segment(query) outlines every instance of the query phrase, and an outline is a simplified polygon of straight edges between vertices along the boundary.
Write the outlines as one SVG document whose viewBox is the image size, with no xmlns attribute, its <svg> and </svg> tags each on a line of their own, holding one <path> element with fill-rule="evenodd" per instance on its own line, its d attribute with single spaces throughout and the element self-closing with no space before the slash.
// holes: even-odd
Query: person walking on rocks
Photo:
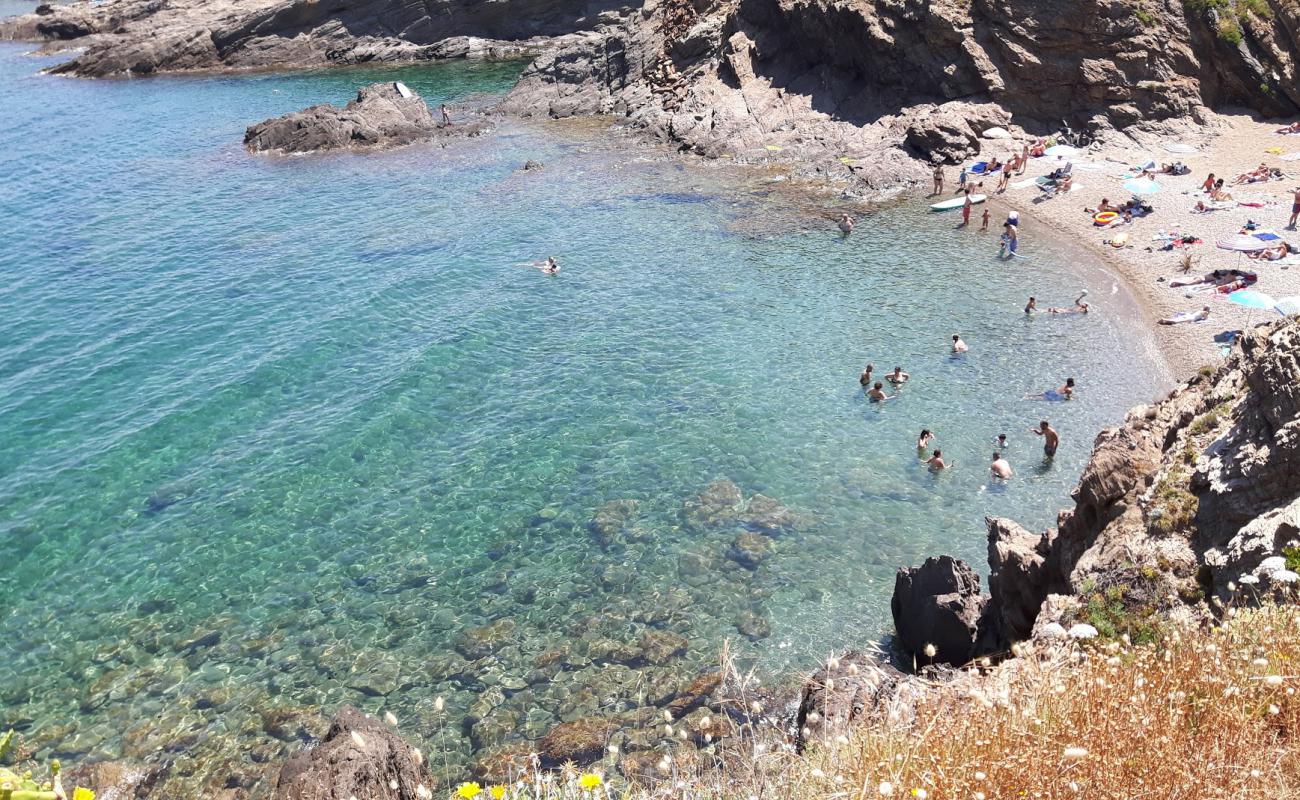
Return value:
<svg viewBox="0 0 1300 800">
<path fill-rule="evenodd" d="M 934 184 L 932 196 L 936 196 L 942 194 L 944 187 L 944 176 L 941 164 L 936 164 L 933 171 L 933 178 Z"/>
<path fill-rule="evenodd" d="M 447 104 L 441 104 L 440 109 L 442 124 L 444 127 L 448 127 L 452 124 Z"/>
</svg>

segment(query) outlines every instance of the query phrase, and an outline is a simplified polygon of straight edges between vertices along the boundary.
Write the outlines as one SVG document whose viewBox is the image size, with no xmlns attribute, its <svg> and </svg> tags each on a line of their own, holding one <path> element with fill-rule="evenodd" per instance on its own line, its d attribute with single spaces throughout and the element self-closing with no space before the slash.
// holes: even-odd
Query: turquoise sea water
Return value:
<svg viewBox="0 0 1300 800">
<path fill-rule="evenodd" d="M 300 732 L 266 721 L 328 712 L 344 702 L 396 713 L 409 735 L 447 752 L 454 780 L 477 751 L 536 737 L 560 719 L 634 708 L 716 658 L 723 641 L 772 674 L 808 665 L 831 649 L 872 641 L 886 630 L 894 569 L 944 551 L 983 565 L 985 514 L 1045 527 L 1067 498 L 1097 431 L 1162 388 L 1159 366 L 1110 276 L 1025 231 L 1024 260 L 997 262 L 995 235 L 953 230 L 954 219 L 908 204 L 871 214 L 846 241 L 826 221 L 799 218 L 771 186 L 688 167 L 609 136 L 503 122 L 498 134 L 445 149 L 418 146 L 391 153 L 281 159 L 249 156 L 240 145 L 245 125 L 320 101 L 342 102 L 369 81 L 400 76 L 433 103 L 507 89 L 519 64 L 461 64 L 393 70 L 93 82 L 44 77 L 19 45 L 0 45 L 0 205 L 6 222 L 0 264 L 0 631 L 5 646 L 0 725 L 16 724 L 44 756 L 175 760 L 171 779 L 265 794 L 265 764 L 299 747 Z M 741 524 L 690 525 L 682 506 L 713 481 L 777 499 L 795 519 L 754 572 L 726 557 Z M 599 655 L 654 628 L 687 637 L 687 655 L 638 671 Z M 912 373 L 898 400 L 867 404 L 856 379 L 866 361 Z M 598 507 L 623 498 L 637 503 L 619 542 L 602 549 L 588 527 Z M 1086 286 L 1098 312 L 1086 318 L 1023 318 L 1025 296 L 1064 306 Z M 1009 432 L 1015 480 L 990 486 L 985 469 L 996 433 Z M 913 443 L 927 426 L 956 468 L 936 477 L 919 465 Z M 503 619 L 514 627 L 481 658 L 463 631 Z M 1064 439 L 1053 464 L 1027 427 L 1049 417 Z M 1074 376 L 1081 399 L 1064 405 L 1023 400 Z M 551 254 L 564 266 L 555 278 L 517 264 Z M 461 724 L 471 706 L 499 690 L 482 723 Z M 973 348 L 965 358 L 948 353 L 948 337 L 959 330 Z M 517 169 L 530 157 L 547 164 L 538 174 Z M 436 696 L 447 698 L 447 720 L 432 713 Z M 565 668 L 540 666 L 559 647 Z"/>
</svg>

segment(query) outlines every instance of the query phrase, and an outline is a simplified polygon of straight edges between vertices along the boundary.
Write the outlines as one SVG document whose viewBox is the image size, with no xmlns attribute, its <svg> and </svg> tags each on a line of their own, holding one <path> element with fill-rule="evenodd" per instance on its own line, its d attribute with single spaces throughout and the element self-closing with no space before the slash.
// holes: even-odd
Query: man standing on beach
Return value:
<svg viewBox="0 0 1300 800">
<path fill-rule="evenodd" d="M 1047 420 L 1041 420 L 1039 428 L 1035 429 L 1031 428 L 1030 432 L 1044 437 L 1044 454 L 1049 459 L 1053 457 L 1059 445 L 1059 434 L 1052 428 Z"/>
<path fill-rule="evenodd" d="M 1297 226 L 1297 221 L 1300 216 L 1300 187 L 1296 187 L 1294 190 L 1292 211 L 1290 219 L 1288 224 L 1288 228 L 1294 230 Z"/>
</svg>

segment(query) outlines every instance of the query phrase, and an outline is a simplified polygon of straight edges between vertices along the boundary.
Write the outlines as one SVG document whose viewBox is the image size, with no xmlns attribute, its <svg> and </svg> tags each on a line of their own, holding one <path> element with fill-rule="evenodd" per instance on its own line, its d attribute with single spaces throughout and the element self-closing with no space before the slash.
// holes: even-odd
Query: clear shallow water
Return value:
<svg viewBox="0 0 1300 800">
<path fill-rule="evenodd" d="M 518 65 L 455 64 L 421 69 L 90 82 L 40 77 L 19 46 L 0 45 L 0 100 L 9 117 L 0 135 L 0 205 L 8 224 L 0 259 L 0 529 L 0 627 L 12 676 L 0 685 L 0 724 L 17 723 L 45 754 L 177 760 L 172 779 L 265 792 L 262 763 L 297 748 L 296 733 L 266 721 L 352 704 L 394 711 L 416 739 L 444 741 L 457 778 L 473 751 L 539 735 L 558 720 L 636 707 L 716 656 L 724 637 L 769 671 L 805 665 L 827 650 L 873 639 L 886 628 L 894 569 L 942 551 L 984 564 L 983 516 L 996 513 L 1044 527 L 1064 502 L 1098 430 L 1161 386 L 1145 336 L 1125 326 L 1126 302 L 1103 271 L 1076 267 L 1026 230 L 1024 261 L 996 262 L 996 236 L 951 230 L 956 219 L 902 206 L 871 215 L 848 241 L 818 230 L 755 236 L 752 220 L 783 215 L 787 202 L 769 191 L 641 157 L 629 146 L 520 126 L 447 150 L 420 146 L 382 155 L 263 159 L 240 147 L 244 125 L 319 101 L 342 102 L 368 81 L 399 76 L 433 103 L 508 88 Z M 797 520 L 756 572 L 725 557 L 740 525 L 690 526 L 682 505 L 718 478 L 778 500 Z M 644 670 L 589 664 L 612 643 L 635 642 L 651 626 L 687 637 L 688 655 Z M 913 374 L 900 400 L 868 405 L 855 379 L 866 360 Z M 587 524 L 605 502 L 638 501 L 621 544 L 602 550 Z M 1026 295 L 1062 306 L 1086 285 L 1099 312 L 1086 319 L 1023 319 Z M 514 627 L 485 659 L 465 665 L 463 631 L 507 618 Z M 997 432 L 1009 432 L 1015 481 L 990 487 L 985 466 Z M 926 426 L 957 468 L 935 477 L 918 464 L 913 441 Z M 1049 466 L 1027 428 L 1045 416 L 1063 433 L 1062 450 Z M 1075 376 L 1082 399 L 1063 405 L 1022 400 Z M 505 698 L 477 728 L 460 726 L 468 708 L 497 687 Z M 558 278 L 516 265 L 554 252 L 565 267 Z M 446 695 L 450 728 L 441 735 L 431 704 Z M 973 351 L 954 359 L 946 340 L 960 330 Z M 568 669 L 536 666 L 559 647 Z M 548 165 L 536 175 L 517 171 L 529 157 Z"/>
</svg>

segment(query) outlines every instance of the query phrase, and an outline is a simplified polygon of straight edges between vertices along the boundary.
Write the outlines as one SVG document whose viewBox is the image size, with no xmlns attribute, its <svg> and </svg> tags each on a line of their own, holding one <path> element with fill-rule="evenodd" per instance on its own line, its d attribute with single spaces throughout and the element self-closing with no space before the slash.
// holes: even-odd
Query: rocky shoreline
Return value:
<svg viewBox="0 0 1300 800">
<path fill-rule="evenodd" d="M 1213 121 L 1213 106 L 1241 102 L 1269 115 L 1300 111 L 1295 75 L 1298 11 L 1272 0 L 1273 16 L 1243 18 L 1244 45 L 1228 48 L 1209 19 L 1170 6 L 1146 23 L 1124 3 L 1041 3 L 1032 15 L 1015 3 L 989 3 L 975 19 L 961 2 L 935 2 L 922 13 L 888 4 L 862 12 L 829 2 L 662 3 L 643 6 L 510 3 L 510 14 L 469 2 L 441 4 L 456 13 L 401 10 L 387 3 L 287 3 L 276 0 L 171 3 L 119 0 L 109 4 L 54 6 L 0 26 L 0 36 L 85 50 L 52 72 L 87 77 L 299 67 L 471 56 L 538 56 L 501 108 L 520 117 L 618 116 L 642 134 L 700 156 L 781 167 L 854 196 L 879 196 L 919 184 L 926 174 L 921 159 L 953 164 L 979 152 L 983 130 L 1012 125 L 1030 133 L 1052 131 L 1058 115 L 1088 122 L 1104 137 L 1137 127 L 1172 130 Z M 1170 613 L 1212 620 L 1227 604 L 1293 597 L 1298 577 L 1281 552 L 1300 543 L 1296 453 L 1300 414 L 1300 328 L 1293 322 L 1244 336 L 1224 367 L 1186 382 L 1161 403 L 1132 411 L 1122 427 L 1101 434 L 1075 494 L 1076 506 L 1050 532 L 1032 533 L 1007 520 L 989 520 L 990 593 L 983 597 L 974 569 L 948 558 L 901 572 L 894 599 L 900 644 L 917 665 L 1003 658 L 1017 641 L 1051 642 L 1102 635 L 1137 635 Z M 832 659 L 797 696 L 772 696 L 712 670 L 686 682 L 660 676 L 639 708 L 534 722 L 521 700 L 533 687 L 478 677 L 517 632 L 503 619 L 468 628 L 433 671 L 466 676 L 478 698 L 460 724 L 486 744 L 523 725 L 536 742 L 491 749 L 473 768 L 482 780 L 506 780 L 533 766 L 604 763 L 633 781 L 658 778 L 664 760 L 708 762 L 722 740 L 810 742 L 819 720 L 871 719 L 873 709 L 905 709 L 928 685 L 861 654 Z M 264 792 L 272 775 L 277 798 L 332 796 L 423 798 L 435 786 L 419 755 L 375 718 L 344 708 L 331 726 L 304 709 L 260 708 L 262 730 L 280 744 L 253 753 L 262 773 L 218 776 L 207 795 L 234 799 Z M 358 105 L 384 103 L 402 118 L 387 126 L 347 118 L 348 110 L 311 109 L 251 127 L 246 142 L 255 151 L 305 152 L 336 147 L 388 147 L 442 136 L 422 100 L 409 117 L 381 85 L 361 92 Z M 687 524 L 714 531 L 729 578 L 743 585 L 799 517 L 776 501 L 719 480 L 682 509 Z M 536 677 L 605 666 L 627 685 L 643 683 L 638 669 L 679 659 L 686 647 L 683 637 L 658 627 L 665 619 L 629 609 L 635 641 L 584 641 L 584 652 L 544 653 L 533 662 Z M 87 764 L 82 782 L 106 795 L 149 797 L 168 769 L 131 762 Z M 603 551 L 641 544 L 635 500 L 601 506 L 588 526 Z M 736 630 L 752 640 L 767 635 L 762 611 L 739 609 Z M 137 753 L 198 745 L 135 732 Z M 222 644 L 203 633 L 175 644 L 187 658 Z M 398 676 L 365 676 L 379 696 L 410 687 Z M 283 750 L 317 740 L 321 743 L 277 768 Z M 614 569 L 597 579 L 611 593 L 627 578 Z M 85 701 L 130 687 L 107 681 Z M 685 613 L 689 598 L 668 600 L 668 615 Z M 322 668 L 342 676 L 351 668 L 341 662 Z M 215 696 L 194 701 L 220 706 L 233 700 Z M 1098 596 L 1107 614 L 1092 613 Z"/>
</svg>

